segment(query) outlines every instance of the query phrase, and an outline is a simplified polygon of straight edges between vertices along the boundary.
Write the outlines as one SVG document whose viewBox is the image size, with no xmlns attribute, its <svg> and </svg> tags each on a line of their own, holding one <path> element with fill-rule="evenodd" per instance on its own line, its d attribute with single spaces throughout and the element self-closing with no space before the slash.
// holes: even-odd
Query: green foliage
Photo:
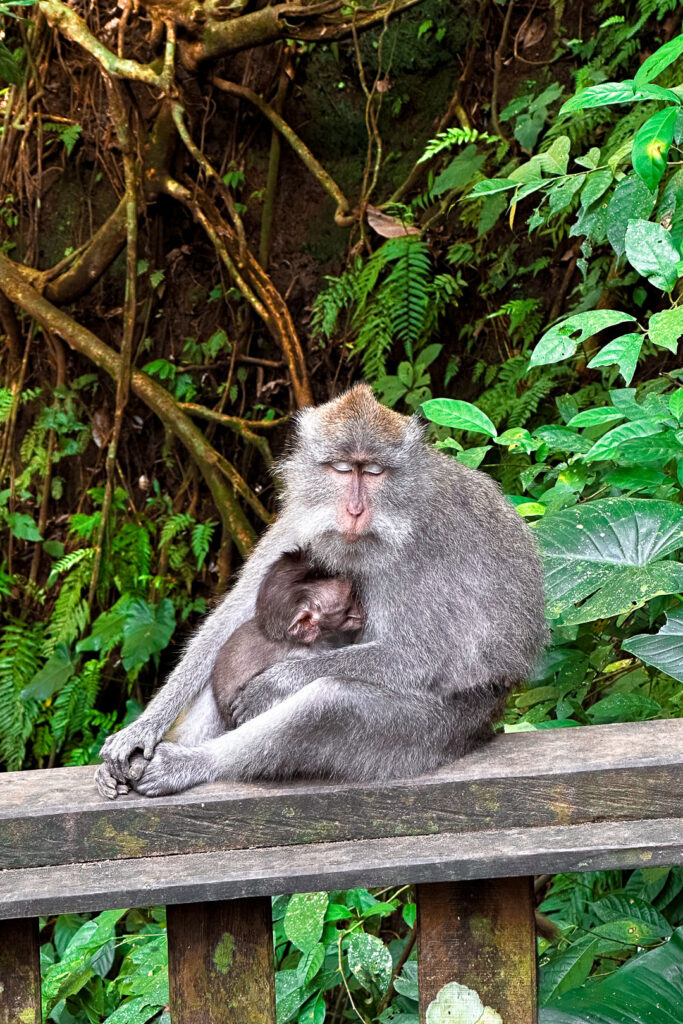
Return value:
<svg viewBox="0 0 683 1024">
<path fill-rule="evenodd" d="M 168 1014 L 163 1012 L 168 1003 L 168 966 L 164 911 L 161 907 L 148 911 L 107 911 L 91 919 L 84 915 L 61 915 L 44 928 L 45 940 L 41 948 L 41 964 L 43 976 L 43 1008 L 45 1019 L 58 1024 L 145 1024 L 151 1020 L 168 1022 Z"/>
<path fill-rule="evenodd" d="M 388 239 L 365 263 L 359 259 L 338 279 L 328 279 L 328 286 L 318 297 L 313 305 L 312 327 L 315 337 L 328 340 L 339 335 L 360 358 L 364 374 L 373 381 L 385 375 L 386 362 L 396 341 L 401 342 L 410 362 L 436 328 L 441 314 L 446 307 L 455 302 L 459 293 L 459 284 L 451 275 L 435 275 L 428 246 L 414 235 Z"/>
<path fill-rule="evenodd" d="M 680 868 L 663 867 L 636 870 L 632 872 L 614 871 L 555 876 L 539 909 L 562 929 L 563 937 L 556 948 L 547 948 L 540 959 L 540 1024 L 582 1024 L 587 1019 L 604 1024 L 630 1024 L 635 1021 L 675 1020 L 683 997 L 680 968 L 683 944 L 681 891 L 683 887 L 683 873 Z"/>
<path fill-rule="evenodd" d="M 680 34 L 659 45 L 675 25 L 673 0 L 587 5 L 580 40 L 565 4 L 553 3 L 555 26 L 546 62 L 520 80 L 517 58 L 504 64 L 501 139 L 482 130 L 491 123 L 484 71 L 460 91 L 471 127 L 450 127 L 426 143 L 433 120 L 427 96 L 406 93 L 405 70 L 435 69 L 460 24 L 430 1 L 389 24 L 385 49 L 394 62 L 380 132 L 386 142 L 376 196 L 402 162 L 418 157 L 416 192 L 382 208 L 419 227 L 420 233 L 381 241 L 368 229 L 313 304 L 312 331 L 330 365 L 368 378 L 386 405 L 430 416 L 433 441 L 462 464 L 490 473 L 536 532 L 546 561 L 552 643 L 527 686 L 513 693 L 503 725 L 509 732 L 681 716 L 683 375 L 676 358 L 682 333 L 683 201 Z M 203 610 L 220 536 L 189 472 L 177 474 L 171 441 L 146 452 L 148 422 L 131 415 L 124 430 L 96 588 L 91 587 L 103 514 L 102 453 L 90 447 L 95 417 L 106 405 L 106 388 L 93 373 L 52 390 L 0 388 L 0 427 L 17 431 L 8 488 L 0 493 L 0 526 L 4 538 L 0 591 L 8 599 L 0 645 L 0 757 L 5 767 L 93 763 L 104 736 L 139 712 L 139 702 L 161 681 L 181 623 Z M 561 929 L 557 941 L 541 943 L 542 1024 L 621 1023 L 679 1011 L 683 882 L 680 868 L 556 875 L 540 907 Z M 281 897 L 273 903 L 279 1020 L 310 1024 L 362 1018 L 373 1024 L 418 1024 L 416 954 L 397 967 L 412 938 L 416 911 L 409 892 L 355 890 Z M 168 1024 L 165 933 L 160 910 L 62 916 L 44 925 L 45 1008 L 54 1024 Z M 273 356 L 225 281 L 190 286 L 198 326 L 204 304 L 229 316 L 207 328 L 188 326 L 165 347 L 150 325 L 164 313 L 146 302 L 171 299 L 172 259 L 161 266 L 140 248 L 140 322 L 146 317 L 139 364 L 181 403 L 208 397 L 241 417 L 273 415 L 278 381 L 269 381 L 250 406 L 246 365 L 234 366 L 244 353 Z M 344 157 L 353 132 L 366 144 L 361 106 L 335 91 L 346 130 L 334 132 L 313 108 L 308 130 L 334 139 L 322 155 Z M 78 152 L 81 125 L 42 121 L 44 150 L 60 160 Z M 0 42 L 0 77 L 20 86 L 27 66 L 25 53 L 7 35 Z M 299 51 L 311 71 L 334 63 L 335 87 L 347 85 L 342 46 Z M 250 186 L 248 163 L 230 163 L 223 182 L 237 195 Z M 0 209 L 3 228 L 16 226 L 20 204 L 9 194 Z M 358 196 L 355 155 L 338 179 L 349 196 Z M 377 68 L 377 49 L 370 34 L 358 37 L 367 67 Z M 420 108 L 422 142 L 403 116 L 410 104 Z M 41 545 L 41 573 L 31 574 L 32 553 Z M 527 13 L 515 10 L 510 40 Z M 48 521 L 40 515 L 49 476 Z M 454 46 L 448 53 L 448 89 L 452 80 Z"/>
</svg>

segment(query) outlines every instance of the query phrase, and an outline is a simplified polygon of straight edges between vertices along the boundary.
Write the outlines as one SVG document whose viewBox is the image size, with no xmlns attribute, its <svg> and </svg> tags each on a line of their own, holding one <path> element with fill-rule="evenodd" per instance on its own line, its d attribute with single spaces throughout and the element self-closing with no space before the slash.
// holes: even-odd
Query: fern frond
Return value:
<svg viewBox="0 0 683 1024">
<path fill-rule="evenodd" d="M 470 128 L 451 127 L 428 141 L 422 156 L 417 160 L 418 164 L 426 161 L 444 151 L 457 146 L 477 142 L 483 143 L 500 141 L 498 136 L 493 135 Z"/>
<path fill-rule="evenodd" d="M 90 714 L 94 708 L 101 684 L 101 674 L 104 663 L 92 658 L 85 665 L 82 671 L 67 682 L 57 695 L 52 706 L 52 714 L 50 722 L 52 733 L 59 750 L 65 742 L 82 733 L 87 727 Z"/>
<path fill-rule="evenodd" d="M 0 644 L 0 759 L 8 770 L 18 770 L 22 766 L 27 742 L 40 709 L 39 702 L 21 699 L 20 694 L 40 668 L 43 639 L 43 625 L 37 622 L 30 626 L 19 620 L 11 620 L 5 625 Z"/>
<path fill-rule="evenodd" d="M 382 289 L 382 300 L 387 304 L 395 335 L 407 345 L 414 346 L 420 338 L 426 326 L 431 293 L 432 266 L 428 246 L 417 238 L 401 238 L 390 241 L 403 243 L 402 249 L 388 278 Z"/>
</svg>

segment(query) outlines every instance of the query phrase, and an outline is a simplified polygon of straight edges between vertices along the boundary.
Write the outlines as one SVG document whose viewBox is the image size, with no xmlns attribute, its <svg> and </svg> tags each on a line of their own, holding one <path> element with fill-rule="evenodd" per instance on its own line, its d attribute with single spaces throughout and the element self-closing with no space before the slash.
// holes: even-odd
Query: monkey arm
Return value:
<svg viewBox="0 0 683 1024">
<path fill-rule="evenodd" d="M 421 773 L 443 762 L 452 740 L 452 726 L 441 701 L 435 694 L 398 694 L 388 701 L 386 690 L 371 683 L 323 678 L 306 685 L 278 704 L 238 728 L 194 747 L 164 742 L 158 746 L 141 779 L 133 783 L 135 790 L 150 797 L 182 791 L 199 783 L 216 780 L 286 779 L 307 776 L 352 780 L 373 779 Z"/>
<path fill-rule="evenodd" d="M 266 711 L 320 678 L 350 679 L 375 685 L 380 691 L 395 690 L 394 681 L 398 678 L 410 681 L 410 688 L 421 681 L 429 678 L 433 670 L 429 652 L 416 642 L 400 650 L 379 640 L 374 640 L 336 649 L 313 652 L 306 658 L 291 658 L 277 663 L 257 676 L 245 682 L 234 695 L 231 706 L 234 722 L 241 725 Z"/>
<path fill-rule="evenodd" d="M 188 707 L 207 686 L 218 651 L 235 629 L 252 616 L 257 591 L 263 576 L 272 562 L 292 546 L 291 534 L 278 519 L 262 538 L 244 567 L 238 582 L 195 634 L 180 662 L 137 720 L 106 740 L 100 753 L 111 778 L 123 783 L 141 771 L 140 761 L 131 769 L 131 755 L 138 749 L 148 761 L 152 756 L 155 748 L 183 709 Z M 100 792 L 108 788 L 102 772 Z"/>
</svg>

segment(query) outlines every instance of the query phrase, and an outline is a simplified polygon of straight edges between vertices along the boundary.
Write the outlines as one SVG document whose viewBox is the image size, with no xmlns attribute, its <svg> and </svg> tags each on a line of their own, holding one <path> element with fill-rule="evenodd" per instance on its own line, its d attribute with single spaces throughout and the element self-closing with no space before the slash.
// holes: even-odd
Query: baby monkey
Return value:
<svg viewBox="0 0 683 1024">
<path fill-rule="evenodd" d="M 241 686 L 276 663 L 284 660 L 295 650 L 298 656 L 304 656 L 307 648 L 324 646 L 337 647 L 352 642 L 363 627 L 364 619 L 363 609 L 350 581 L 344 578 L 327 576 L 314 567 L 303 551 L 297 550 L 283 555 L 273 563 L 260 585 L 256 599 L 254 616 L 237 628 L 220 649 L 211 676 L 211 683 L 218 708 L 228 728 L 235 726 L 231 708 L 233 700 Z"/>
</svg>

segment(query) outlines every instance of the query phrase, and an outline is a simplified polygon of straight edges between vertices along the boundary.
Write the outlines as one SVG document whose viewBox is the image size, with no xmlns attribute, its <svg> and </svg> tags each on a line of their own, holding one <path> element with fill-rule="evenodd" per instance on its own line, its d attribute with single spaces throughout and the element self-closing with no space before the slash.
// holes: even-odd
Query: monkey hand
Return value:
<svg viewBox="0 0 683 1024">
<path fill-rule="evenodd" d="M 298 661 L 277 663 L 260 674 L 248 680 L 237 687 L 230 703 L 230 710 L 233 721 L 238 726 L 268 710 L 305 685 L 307 679 L 300 680 L 296 670 L 304 662 Z"/>
<path fill-rule="evenodd" d="M 133 781 L 140 779 L 148 763 L 146 759 L 140 754 L 135 754 L 130 758 L 129 777 L 128 781 L 123 781 L 112 775 L 108 765 L 104 763 L 98 766 L 95 773 L 95 780 L 98 791 L 103 798 L 114 799 L 129 792 Z"/>
<path fill-rule="evenodd" d="M 142 751 L 142 757 L 148 761 L 152 757 L 155 748 L 166 730 L 160 731 L 158 726 L 148 722 L 142 717 L 119 732 L 107 738 L 101 749 L 100 754 L 110 775 L 121 784 L 139 778 L 145 766 L 140 764 L 139 756 L 133 756 L 136 751 Z M 102 791 L 98 778 L 98 788 Z"/>
<path fill-rule="evenodd" d="M 103 763 L 98 766 L 95 773 L 95 780 L 98 791 L 101 796 L 110 799 L 116 799 L 117 796 L 126 794 L 129 790 L 129 785 L 125 782 L 121 782 L 111 774 L 107 765 Z"/>
<path fill-rule="evenodd" d="M 211 760 L 207 753 L 200 748 L 184 746 L 169 742 L 162 742 L 156 747 L 150 760 L 146 763 L 143 775 L 132 783 L 134 791 L 149 797 L 166 795 L 182 791 L 194 785 L 210 780 L 213 776 L 211 769 Z"/>
</svg>

